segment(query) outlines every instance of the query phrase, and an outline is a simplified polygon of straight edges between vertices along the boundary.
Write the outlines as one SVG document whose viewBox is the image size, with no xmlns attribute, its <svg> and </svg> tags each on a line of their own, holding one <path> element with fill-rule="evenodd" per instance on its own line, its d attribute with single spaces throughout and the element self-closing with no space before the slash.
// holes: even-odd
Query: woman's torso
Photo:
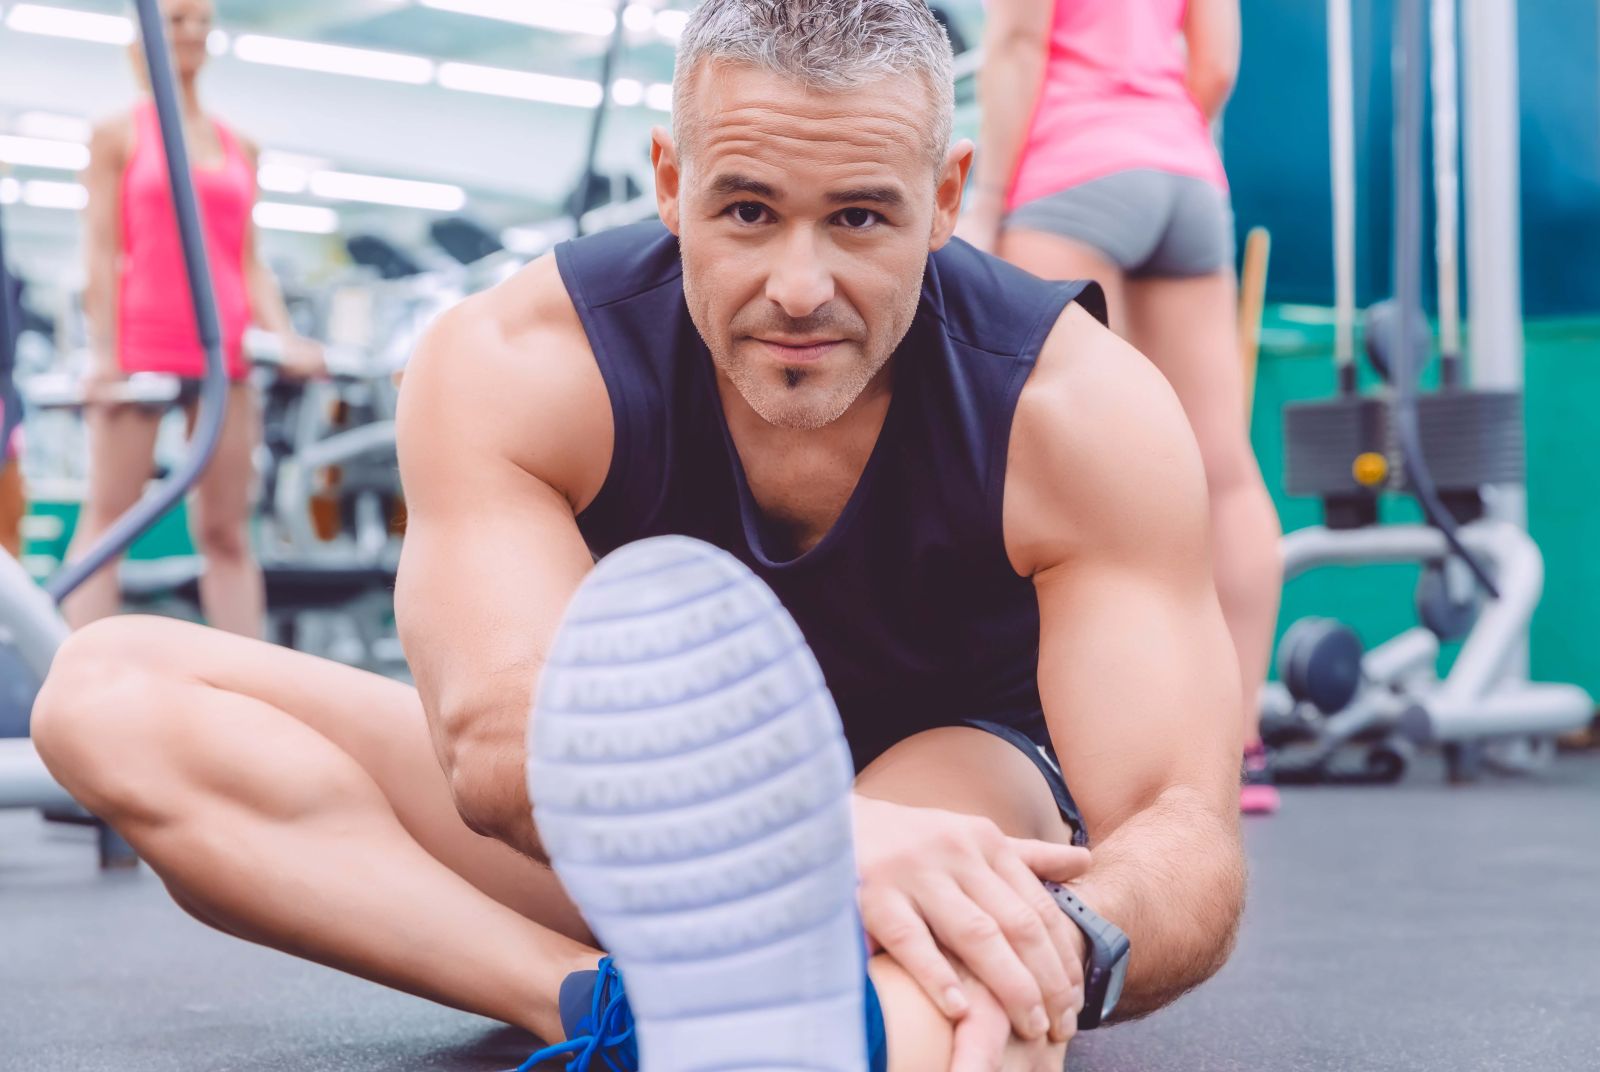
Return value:
<svg viewBox="0 0 1600 1072">
<path fill-rule="evenodd" d="M 165 154 L 153 102 L 145 101 L 134 110 L 131 121 L 132 142 L 121 185 L 121 254 L 117 334 L 119 363 L 125 372 L 146 371 L 196 377 L 204 374 L 204 361 L 189 295 L 188 279 L 169 186 Z M 190 162 L 206 238 L 207 253 L 230 376 L 236 379 L 246 374 L 241 341 L 251 315 L 244 268 L 245 243 L 255 196 L 255 178 L 248 159 L 234 135 L 221 122 L 213 122 L 220 153 L 200 153 Z"/>
<path fill-rule="evenodd" d="M 1188 0 L 1055 0 L 1046 73 L 1010 196 L 1010 207 L 1119 171 L 1151 168 L 1200 178 L 1226 189 L 1226 179 L 1206 119 L 1187 88 L 1187 59 L 1182 31 Z"/>
</svg>

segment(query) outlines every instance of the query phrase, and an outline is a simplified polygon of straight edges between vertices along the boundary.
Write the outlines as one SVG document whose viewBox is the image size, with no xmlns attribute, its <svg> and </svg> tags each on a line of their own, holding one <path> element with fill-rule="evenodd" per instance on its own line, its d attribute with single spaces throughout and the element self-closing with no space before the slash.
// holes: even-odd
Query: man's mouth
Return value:
<svg viewBox="0 0 1600 1072">
<path fill-rule="evenodd" d="M 761 345 L 780 362 L 793 364 L 798 363 L 809 363 L 821 360 L 841 344 L 842 340 L 835 338 L 803 338 L 799 339 L 779 338 L 758 338 L 754 340 Z"/>
</svg>

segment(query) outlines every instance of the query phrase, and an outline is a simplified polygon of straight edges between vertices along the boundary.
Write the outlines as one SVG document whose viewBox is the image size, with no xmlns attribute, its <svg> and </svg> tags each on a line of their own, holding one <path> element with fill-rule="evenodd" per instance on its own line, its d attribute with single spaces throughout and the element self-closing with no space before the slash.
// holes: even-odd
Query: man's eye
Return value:
<svg viewBox="0 0 1600 1072">
<path fill-rule="evenodd" d="M 860 230 L 867 229 L 882 219 L 878 213 L 862 208 L 849 208 L 840 213 L 840 219 L 847 229 Z"/>
<path fill-rule="evenodd" d="M 739 222 L 747 224 L 758 224 L 764 220 L 766 213 L 765 207 L 757 203 L 746 202 L 735 205 L 732 210 L 735 217 Z"/>
</svg>

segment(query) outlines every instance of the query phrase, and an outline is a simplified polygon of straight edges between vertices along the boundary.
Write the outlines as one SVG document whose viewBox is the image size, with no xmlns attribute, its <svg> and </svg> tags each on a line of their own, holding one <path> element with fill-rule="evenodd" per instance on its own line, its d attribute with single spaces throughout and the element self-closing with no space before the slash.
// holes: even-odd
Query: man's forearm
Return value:
<svg viewBox="0 0 1600 1072">
<path fill-rule="evenodd" d="M 1070 886 L 1094 910 L 1123 929 L 1132 942 L 1127 980 L 1115 1019 L 1139 1017 L 1168 1004 L 1215 973 L 1230 954 L 1243 904 L 1246 875 L 1236 817 L 1222 818 L 1214 803 L 1193 790 L 1168 790 L 1151 805 L 1116 828 L 1103 842 L 1093 844 L 1094 862 L 1088 874 Z"/>
<path fill-rule="evenodd" d="M 536 861 L 548 862 L 534 822 L 526 779 L 526 726 L 528 722 L 528 703 L 497 699 L 461 709 L 446 709 L 430 717 L 435 749 L 457 811 L 470 830 L 503 843 Z"/>
</svg>

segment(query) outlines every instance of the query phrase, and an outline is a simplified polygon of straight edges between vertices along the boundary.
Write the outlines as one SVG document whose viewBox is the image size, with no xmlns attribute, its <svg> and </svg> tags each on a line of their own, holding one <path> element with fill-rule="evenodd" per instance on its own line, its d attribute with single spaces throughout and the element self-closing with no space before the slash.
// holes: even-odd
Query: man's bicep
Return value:
<svg viewBox="0 0 1600 1072">
<path fill-rule="evenodd" d="M 1209 506 L 1203 465 L 1183 411 L 1167 382 L 1142 355 L 1081 315 L 1071 314 L 1058 326 L 1064 350 L 1050 352 L 1019 406 L 1007 487 L 1007 525 L 1017 567 L 1034 578 L 1041 622 L 1039 685 L 1047 721 L 1070 787 L 1097 839 L 1171 789 L 1185 787 L 1204 793 L 1220 807 L 1237 808 L 1228 786 L 1236 785 L 1242 724 L 1237 664 L 1211 574 Z"/>
<path fill-rule="evenodd" d="M 427 508 L 409 510 L 408 528 L 395 595 L 397 623 L 406 657 L 437 734 L 464 732 L 464 721 L 511 703 L 525 708 L 540 664 L 567 601 L 593 563 L 563 496 L 524 472 L 493 474 L 463 472 L 453 494 L 462 496 L 458 506 L 436 500 Z"/>
<path fill-rule="evenodd" d="M 398 420 L 399 457 L 409 516 L 396 593 L 396 614 L 401 640 L 448 770 L 472 758 L 472 753 L 519 752 L 528 706 L 539 668 L 565 606 L 593 561 L 576 524 L 574 502 L 587 501 L 609 458 L 609 425 L 604 391 L 587 353 L 575 353 L 561 332 L 541 333 L 510 346 L 480 323 L 494 311 L 470 307 L 452 312 L 428 336 L 407 370 Z"/>
</svg>

